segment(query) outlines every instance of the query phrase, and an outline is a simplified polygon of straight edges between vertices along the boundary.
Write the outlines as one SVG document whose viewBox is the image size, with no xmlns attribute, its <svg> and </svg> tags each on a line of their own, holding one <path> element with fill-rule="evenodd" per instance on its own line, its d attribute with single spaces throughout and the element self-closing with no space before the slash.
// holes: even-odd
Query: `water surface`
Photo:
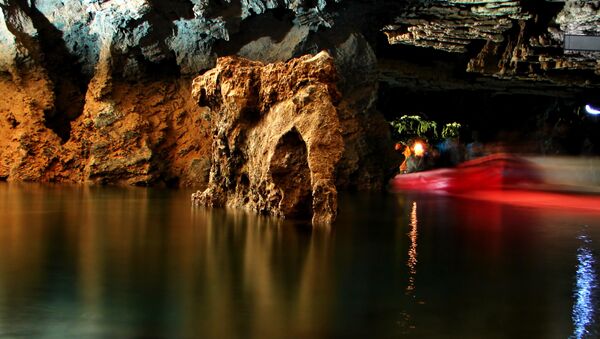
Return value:
<svg viewBox="0 0 600 339">
<path fill-rule="evenodd" d="M 0 184 L 0 337 L 87 338 L 329 338 L 333 337 L 380 338 L 536 338 L 598 337 L 598 255 L 600 247 L 600 216 L 557 209 L 539 209 L 425 195 L 341 195 L 339 220 L 330 228 L 312 230 L 305 225 L 234 211 L 192 208 L 188 191 Z"/>
</svg>

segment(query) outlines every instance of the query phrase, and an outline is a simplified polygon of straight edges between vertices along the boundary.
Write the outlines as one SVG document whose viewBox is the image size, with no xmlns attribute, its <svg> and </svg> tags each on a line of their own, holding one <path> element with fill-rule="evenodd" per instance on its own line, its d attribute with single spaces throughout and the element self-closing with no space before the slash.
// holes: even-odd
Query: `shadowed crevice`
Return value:
<svg viewBox="0 0 600 339">
<path fill-rule="evenodd" d="M 308 163 L 308 154 L 306 144 L 297 130 L 294 128 L 288 132 L 279 140 L 272 158 L 270 165 L 273 181 L 283 194 L 280 206 L 284 215 L 289 218 L 309 218 L 312 214 L 312 196 L 311 175 Z"/>
<path fill-rule="evenodd" d="M 253 15 L 240 22 L 238 29 L 230 33 L 229 41 L 223 41 L 219 40 L 215 42 L 214 51 L 221 56 L 237 54 L 244 46 L 262 37 L 269 37 L 275 42 L 279 42 L 283 40 L 293 27 L 294 12 L 288 10 L 279 8 L 277 9 L 270 9 L 259 15 Z"/>
<path fill-rule="evenodd" d="M 23 32 L 19 32 L 16 26 L 7 24 L 10 30 L 29 51 L 34 59 L 45 69 L 54 86 L 55 101 L 53 109 L 45 111 L 45 125 L 52 130 L 65 142 L 70 138 L 71 127 L 70 123 L 82 114 L 85 101 L 85 95 L 90 78 L 83 74 L 81 65 L 77 57 L 70 53 L 63 38 L 63 33 L 54 26 L 35 6 L 35 1 L 31 1 L 31 8 L 25 0 L 16 0 L 7 2 L 8 15 L 21 11 L 29 17 L 38 34 L 37 38 L 31 37 Z"/>
</svg>

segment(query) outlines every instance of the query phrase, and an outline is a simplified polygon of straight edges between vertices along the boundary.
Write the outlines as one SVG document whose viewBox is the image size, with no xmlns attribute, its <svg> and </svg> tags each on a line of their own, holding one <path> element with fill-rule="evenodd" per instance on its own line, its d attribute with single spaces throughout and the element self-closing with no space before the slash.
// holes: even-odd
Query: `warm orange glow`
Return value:
<svg viewBox="0 0 600 339">
<path fill-rule="evenodd" d="M 416 142 L 413 147 L 414 153 L 415 155 L 420 157 L 423 156 L 425 149 L 424 145 L 420 142 Z"/>
</svg>

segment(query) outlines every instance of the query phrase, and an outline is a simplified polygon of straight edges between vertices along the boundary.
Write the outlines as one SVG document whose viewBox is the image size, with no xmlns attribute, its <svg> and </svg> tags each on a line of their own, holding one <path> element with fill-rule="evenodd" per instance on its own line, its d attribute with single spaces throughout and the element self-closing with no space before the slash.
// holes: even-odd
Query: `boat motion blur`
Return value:
<svg viewBox="0 0 600 339">
<path fill-rule="evenodd" d="M 588 192 L 565 191 L 562 187 L 546 182 L 542 170 L 535 163 L 523 158 L 506 153 L 498 153 L 485 156 L 464 162 L 453 168 L 443 168 L 396 175 L 390 182 L 390 191 L 395 192 L 411 191 L 450 195 L 465 198 L 521 205 L 521 206 L 564 208 L 600 212 L 600 194 Z"/>
</svg>

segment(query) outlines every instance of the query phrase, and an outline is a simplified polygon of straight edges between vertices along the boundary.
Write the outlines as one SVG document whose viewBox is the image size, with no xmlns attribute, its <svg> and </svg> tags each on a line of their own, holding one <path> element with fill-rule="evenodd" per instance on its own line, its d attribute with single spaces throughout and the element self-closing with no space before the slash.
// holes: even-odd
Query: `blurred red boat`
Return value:
<svg viewBox="0 0 600 339">
<path fill-rule="evenodd" d="M 407 174 L 399 174 L 390 181 L 392 191 L 434 191 L 442 193 L 460 193 L 479 190 L 492 190 L 522 188 L 529 186 L 543 183 L 542 177 L 539 170 L 529 161 L 504 153 L 500 153 L 479 158 L 465 162 L 454 168 L 432 170 Z"/>
<path fill-rule="evenodd" d="M 447 194 L 459 197 L 533 207 L 541 207 L 564 208 L 583 211 L 600 212 L 600 196 L 592 194 L 567 194 L 559 192 L 558 188 L 544 182 L 541 172 L 535 165 L 528 161 L 508 154 L 500 153 L 468 161 L 455 168 L 441 169 L 405 174 L 396 175 L 390 182 L 391 190 L 396 192 L 405 191 L 415 191 Z"/>
</svg>

